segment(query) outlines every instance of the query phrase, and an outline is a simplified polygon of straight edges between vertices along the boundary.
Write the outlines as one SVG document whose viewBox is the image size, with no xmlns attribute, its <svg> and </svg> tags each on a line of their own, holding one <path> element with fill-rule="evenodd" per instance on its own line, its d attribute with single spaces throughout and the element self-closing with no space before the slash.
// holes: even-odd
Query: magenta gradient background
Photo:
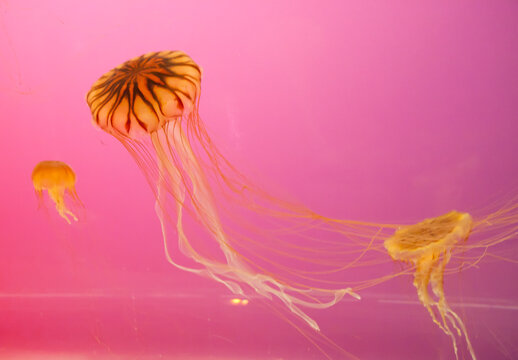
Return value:
<svg viewBox="0 0 518 360">
<path fill-rule="evenodd" d="M 125 60 L 149 51 L 182 49 L 204 68 L 200 112 L 211 135 L 224 154 L 259 183 L 328 216 L 376 221 L 413 222 L 454 209 L 472 212 L 517 190 L 518 160 L 518 3 L 514 1 L 166 1 L 0 1 L 0 86 L 2 177 L 0 265 L 0 359 L 38 359 L 320 359 L 324 357 L 291 327 L 253 299 L 247 307 L 231 307 L 229 291 L 214 282 L 172 268 L 165 260 L 152 194 L 136 164 L 117 141 L 92 126 L 84 95 L 99 76 Z M 365 291 L 361 302 L 345 301 L 330 309 L 311 313 L 327 336 L 362 359 L 453 359 L 450 341 L 432 322 L 418 301 L 410 278 L 399 278 Z M 464 318 L 479 359 L 518 358 L 518 267 L 514 263 L 486 263 L 445 280 L 449 299 Z M 36 162 L 50 159 L 61 160 L 71 165 L 78 175 L 77 190 L 85 205 L 81 222 L 69 226 L 52 212 L 38 210 L 29 175 Z M 498 251 L 512 250 L 512 244 L 504 244 Z"/>
</svg>

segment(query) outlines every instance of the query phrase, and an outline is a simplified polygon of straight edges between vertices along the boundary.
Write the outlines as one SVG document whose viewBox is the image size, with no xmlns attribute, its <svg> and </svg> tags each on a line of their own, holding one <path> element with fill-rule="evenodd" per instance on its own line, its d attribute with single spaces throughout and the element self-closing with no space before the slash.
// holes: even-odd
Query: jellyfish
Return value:
<svg viewBox="0 0 518 360">
<path fill-rule="evenodd" d="M 512 195 L 508 201 L 498 203 L 481 211 L 476 217 L 464 212 L 452 211 L 440 216 L 426 219 L 416 224 L 399 227 L 394 234 L 384 240 L 384 247 L 393 260 L 400 261 L 411 265 L 410 271 L 413 271 L 413 284 L 416 288 L 419 301 L 426 308 L 435 324 L 452 339 L 453 347 L 456 358 L 458 358 L 458 350 L 456 335 L 464 339 L 471 357 L 476 360 L 475 353 L 468 336 L 467 330 L 462 320 L 449 306 L 444 291 L 444 275 L 464 271 L 479 264 L 485 258 L 492 258 L 517 264 L 516 260 L 490 252 L 490 249 L 518 236 L 518 198 Z M 451 260 L 455 260 L 458 264 L 454 266 L 447 267 Z M 470 244 L 469 238 L 478 237 Z M 405 271 L 398 273 L 404 276 Z"/>
<path fill-rule="evenodd" d="M 74 203 L 81 205 L 81 202 L 76 192 L 75 188 L 76 176 L 72 169 L 66 164 L 60 161 L 42 161 L 36 165 L 32 173 L 32 181 L 37 196 L 41 204 L 43 201 L 43 191 L 46 190 L 51 200 L 53 201 L 60 216 L 70 224 L 70 216 L 74 221 L 78 220 L 77 216 L 68 208 L 65 202 L 65 195 L 68 194 Z"/>
<path fill-rule="evenodd" d="M 417 290 L 418 297 L 423 306 L 428 310 L 434 323 L 448 335 L 452 338 L 455 355 L 458 359 L 457 345 L 454 331 L 465 338 L 471 356 L 475 360 L 475 355 L 465 327 L 460 317 L 451 309 L 446 300 L 443 283 L 445 268 L 451 257 L 452 249 L 460 242 L 466 241 L 470 234 L 473 223 L 471 214 L 452 211 L 441 216 L 428 219 L 416 224 L 404 227 L 396 231 L 394 235 L 384 242 L 386 248 L 392 259 L 411 263 L 415 268 L 414 279 L 413 283 Z M 431 296 L 428 289 L 430 287 L 436 299 Z M 437 314 L 433 308 L 437 309 Z"/>
<path fill-rule="evenodd" d="M 168 262 L 181 269 L 211 278 L 224 285 L 237 296 L 246 298 L 247 294 L 257 294 L 270 299 L 275 298 L 314 329 L 319 330 L 318 324 L 302 308 L 322 309 L 334 305 L 346 295 L 360 298 L 346 283 L 332 276 L 353 266 L 350 260 L 359 263 L 368 247 L 375 248 L 374 243 L 383 232 L 396 227 L 391 225 L 335 220 L 317 214 L 301 205 L 289 203 L 269 194 L 248 180 L 221 154 L 209 136 L 198 113 L 202 70 L 186 53 L 179 51 L 163 51 L 150 53 L 134 58 L 107 72 L 94 83 L 86 97 L 95 125 L 118 139 L 133 157 L 148 181 L 156 197 L 155 209 L 161 223 L 165 252 Z M 169 242 L 170 231 L 177 237 L 176 245 Z M 179 254 L 184 254 L 180 263 Z M 315 267 L 308 270 L 308 264 Z"/>
</svg>

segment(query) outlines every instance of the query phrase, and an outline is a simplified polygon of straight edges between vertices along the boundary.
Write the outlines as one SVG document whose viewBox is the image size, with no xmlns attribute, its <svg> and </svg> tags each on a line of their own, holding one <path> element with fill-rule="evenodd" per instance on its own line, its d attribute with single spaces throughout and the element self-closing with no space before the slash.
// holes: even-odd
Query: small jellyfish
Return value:
<svg viewBox="0 0 518 360">
<path fill-rule="evenodd" d="M 60 216 L 66 220 L 70 224 L 69 216 L 75 221 L 79 220 L 76 216 L 67 206 L 65 202 L 65 195 L 68 194 L 75 203 L 81 205 L 81 202 L 76 192 L 75 187 L 76 176 L 72 169 L 66 164 L 60 161 L 42 161 L 36 165 L 32 173 L 32 180 L 35 191 L 40 203 L 43 203 L 43 191 L 47 190 L 49 197 L 53 201 Z"/>
<path fill-rule="evenodd" d="M 467 213 L 452 211 L 436 218 L 426 219 L 420 223 L 403 227 L 395 232 L 395 234 L 384 242 L 385 247 L 392 259 L 410 263 L 415 266 L 414 279 L 413 283 L 417 290 L 418 296 L 420 301 L 430 314 L 434 322 L 448 335 L 452 338 L 456 358 L 458 358 L 456 340 L 454 332 L 465 338 L 471 357 L 476 358 L 465 327 L 461 319 L 449 306 L 446 300 L 443 283 L 445 267 L 450 260 L 453 248 L 460 242 L 467 240 L 472 228 L 473 222 L 472 217 Z M 429 286 L 436 298 L 435 300 L 429 292 Z M 437 310 L 438 316 L 434 310 L 434 306 Z"/>
</svg>

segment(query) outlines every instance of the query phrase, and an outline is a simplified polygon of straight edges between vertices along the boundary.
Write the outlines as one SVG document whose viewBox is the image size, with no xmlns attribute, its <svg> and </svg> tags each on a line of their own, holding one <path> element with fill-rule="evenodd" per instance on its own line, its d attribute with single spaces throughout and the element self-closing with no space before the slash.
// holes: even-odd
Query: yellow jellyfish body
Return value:
<svg viewBox="0 0 518 360">
<path fill-rule="evenodd" d="M 457 346 L 454 331 L 460 336 L 464 336 L 471 355 L 475 360 L 475 355 L 468 337 L 466 329 L 461 319 L 449 306 L 446 300 L 443 283 L 445 268 L 451 258 L 452 250 L 459 242 L 467 240 L 473 225 L 472 217 L 468 214 L 452 211 L 444 215 L 434 218 L 427 219 L 417 224 L 404 227 L 396 231 L 394 235 L 386 240 L 384 244 L 390 256 L 395 260 L 408 262 L 415 266 L 414 280 L 413 284 L 417 289 L 419 300 L 427 309 L 435 323 L 448 335 L 452 338 L 455 354 L 457 358 Z M 429 286 L 435 296 L 435 300 L 429 293 Z M 437 308 L 438 317 L 433 307 Z"/>
<path fill-rule="evenodd" d="M 82 204 L 81 203 L 75 189 L 76 176 L 72 169 L 66 164 L 60 161 L 42 161 L 36 165 L 32 173 L 32 181 L 36 194 L 41 202 L 43 199 L 43 191 L 46 190 L 50 198 L 54 203 L 59 214 L 63 218 L 70 224 L 70 216 L 74 221 L 78 220 L 76 216 L 67 206 L 65 202 L 65 194 L 71 195 L 72 200 L 78 204 Z"/>
</svg>

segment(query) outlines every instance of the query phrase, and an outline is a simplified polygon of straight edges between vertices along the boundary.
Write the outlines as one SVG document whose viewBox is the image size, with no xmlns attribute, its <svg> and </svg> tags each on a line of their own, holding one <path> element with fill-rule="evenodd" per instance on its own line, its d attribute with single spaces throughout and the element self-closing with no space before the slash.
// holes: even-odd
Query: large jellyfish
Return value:
<svg viewBox="0 0 518 360">
<path fill-rule="evenodd" d="M 35 191 L 40 203 L 43 203 L 43 191 L 46 190 L 50 198 L 54 203 L 59 214 L 63 218 L 70 224 L 69 216 L 75 221 L 79 220 L 76 216 L 67 206 L 65 202 L 65 196 L 67 193 L 75 204 L 82 205 L 75 189 L 76 176 L 72 169 L 66 164 L 60 161 L 42 161 L 36 165 L 32 173 L 32 180 Z"/>
<path fill-rule="evenodd" d="M 108 72 L 96 82 L 86 96 L 95 125 L 117 138 L 132 155 L 143 172 L 155 193 L 157 214 L 161 221 L 166 255 L 169 262 L 181 269 L 209 277 L 225 285 L 236 295 L 246 296 L 248 288 L 268 298 L 276 297 L 315 330 L 319 329 L 317 323 L 303 311 L 301 307 L 326 308 L 336 303 L 346 294 L 359 298 L 344 282 L 332 277 L 336 274 L 351 267 L 363 257 L 368 247 L 373 247 L 380 234 L 396 226 L 327 219 L 301 206 L 285 202 L 269 195 L 253 185 L 222 156 L 209 137 L 197 112 L 201 86 L 201 69 L 189 56 L 180 51 L 164 51 L 145 54 L 128 61 Z M 167 238 L 170 226 L 178 239 L 176 249 L 190 259 L 190 265 L 181 263 Z"/>
</svg>

